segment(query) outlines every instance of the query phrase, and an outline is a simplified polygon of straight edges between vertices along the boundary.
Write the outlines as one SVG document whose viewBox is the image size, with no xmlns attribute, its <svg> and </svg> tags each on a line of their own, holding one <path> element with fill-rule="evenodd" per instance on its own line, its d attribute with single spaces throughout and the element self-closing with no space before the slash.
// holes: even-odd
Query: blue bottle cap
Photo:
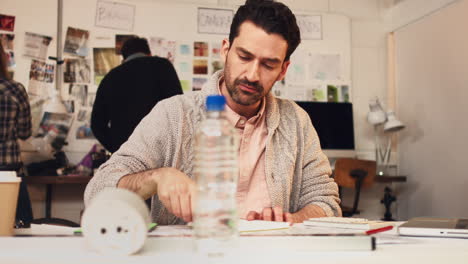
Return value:
<svg viewBox="0 0 468 264">
<path fill-rule="evenodd" d="M 206 101 L 206 110 L 209 111 L 222 111 L 225 109 L 225 105 L 226 101 L 224 96 L 220 95 L 208 95 Z"/>
</svg>

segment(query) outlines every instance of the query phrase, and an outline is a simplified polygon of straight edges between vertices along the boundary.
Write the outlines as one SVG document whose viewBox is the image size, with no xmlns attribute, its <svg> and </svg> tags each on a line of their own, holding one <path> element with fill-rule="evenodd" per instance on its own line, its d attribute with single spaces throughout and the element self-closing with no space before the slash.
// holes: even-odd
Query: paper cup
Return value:
<svg viewBox="0 0 468 264">
<path fill-rule="evenodd" d="M 16 211 L 19 189 L 21 178 L 17 177 L 16 172 L 14 171 L 0 171 L 0 236 L 12 236 L 15 219 Z"/>
</svg>

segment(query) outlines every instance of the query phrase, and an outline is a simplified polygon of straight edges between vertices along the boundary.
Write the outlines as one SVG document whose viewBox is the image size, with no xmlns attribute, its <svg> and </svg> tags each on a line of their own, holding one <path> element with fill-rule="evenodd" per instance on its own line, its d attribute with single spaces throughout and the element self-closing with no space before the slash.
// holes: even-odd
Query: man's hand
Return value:
<svg viewBox="0 0 468 264">
<path fill-rule="evenodd" d="M 250 211 L 247 215 L 246 219 L 249 221 L 254 220 L 276 221 L 277 222 L 288 222 L 293 223 L 293 221 L 292 214 L 288 212 L 284 213 L 282 208 L 280 206 L 276 206 L 272 208 L 270 207 L 264 208 L 262 212 L 260 213 L 254 211 Z"/>
<path fill-rule="evenodd" d="M 154 175 L 154 179 L 157 184 L 157 193 L 160 200 L 167 209 L 176 216 L 183 219 L 186 223 L 192 221 L 193 216 L 192 213 L 194 206 L 196 191 L 196 186 L 195 182 L 182 172 L 173 168 L 161 168 Z"/>
<path fill-rule="evenodd" d="M 195 182 L 182 172 L 174 168 L 160 168 L 127 175 L 121 178 L 116 187 L 128 189 L 135 192 L 145 200 L 157 194 L 163 204 L 171 213 L 187 222 L 192 221 L 192 210 L 195 199 L 196 189 Z"/>
</svg>

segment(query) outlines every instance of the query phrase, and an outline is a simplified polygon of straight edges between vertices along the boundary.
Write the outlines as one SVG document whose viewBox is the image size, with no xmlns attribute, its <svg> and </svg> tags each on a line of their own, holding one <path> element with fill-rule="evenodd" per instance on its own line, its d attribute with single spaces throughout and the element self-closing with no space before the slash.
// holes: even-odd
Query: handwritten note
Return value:
<svg viewBox="0 0 468 264">
<path fill-rule="evenodd" d="M 340 54 L 310 54 L 308 63 L 309 69 L 309 75 L 308 75 L 311 80 L 328 81 L 334 81 L 343 80 L 341 69 L 341 62 L 342 62 Z"/>
<path fill-rule="evenodd" d="M 233 10 L 222 9 L 198 8 L 198 33 L 219 34 L 229 34 L 231 22 L 232 22 Z"/>
<path fill-rule="evenodd" d="M 321 40 L 322 38 L 322 25 L 321 16 L 319 15 L 297 15 L 296 17 L 298 25 L 300 29 L 301 35 L 301 39 L 317 40 Z"/>
<path fill-rule="evenodd" d="M 131 31 L 133 30 L 134 19 L 135 13 L 135 6 L 131 5 L 114 2 L 98 1 L 97 3 L 95 25 L 101 27 L 110 28 Z"/>
</svg>

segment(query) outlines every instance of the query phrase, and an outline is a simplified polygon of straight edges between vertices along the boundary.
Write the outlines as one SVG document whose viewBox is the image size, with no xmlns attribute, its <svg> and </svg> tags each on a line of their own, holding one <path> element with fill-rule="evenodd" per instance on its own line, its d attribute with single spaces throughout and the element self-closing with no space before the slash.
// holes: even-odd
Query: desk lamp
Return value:
<svg viewBox="0 0 468 264">
<path fill-rule="evenodd" d="M 383 167 L 386 169 L 390 160 L 391 153 L 392 133 L 398 132 L 399 131 L 405 128 L 405 126 L 401 121 L 396 118 L 394 111 L 388 111 L 387 114 L 387 121 L 384 125 L 383 130 L 387 135 L 387 143 L 385 153 L 384 153 L 382 158 L 383 162 Z M 379 171 L 379 175 L 381 175 L 381 171 Z"/>
<path fill-rule="evenodd" d="M 384 123 L 387 119 L 386 113 L 384 111 L 378 99 L 379 98 L 374 98 L 370 100 L 369 105 L 370 111 L 368 112 L 367 119 L 368 123 L 369 123 L 374 126 L 375 151 L 375 156 L 377 164 L 381 163 L 380 156 L 381 158 L 382 154 L 380 146 L 378 129 L 380 125 Z M 381 171 L 378 165 L 377 169 L 377 173 L 379 176 Z"/>
<path fill-rule="evenodd" d="M 367 116 L 367 122 L 374 126 L 375 145 L 375 149 L 376 161 L 378 165 L 377 172 L 378 175 L 384 175 L 390 161 L 392 133 L 399 131 L 405 127 L 402 122 L 397 119 L 395 115 L 394 111 L 388 111 L 386 114 L 377 98 L 374 98 L 370 101 L 369 106 L 370 110 Z M 383 124 L 383 130 L 386 135 L 387 133 L 387 141 L 385 151 L 383 148 L 379 140 L 379 127 Z"/>
<path fill-rule="evenodd" d="M 378 99 L 379 98 L 375 98 L 370 101 L 369 106 L 370 110 L 367 116 L 367 120 L 370 124 L 374 125 L 376 130 L 378 125 L 383 124 L 387 119 L 386 113 L 384 111 Z"/>
</svg>

